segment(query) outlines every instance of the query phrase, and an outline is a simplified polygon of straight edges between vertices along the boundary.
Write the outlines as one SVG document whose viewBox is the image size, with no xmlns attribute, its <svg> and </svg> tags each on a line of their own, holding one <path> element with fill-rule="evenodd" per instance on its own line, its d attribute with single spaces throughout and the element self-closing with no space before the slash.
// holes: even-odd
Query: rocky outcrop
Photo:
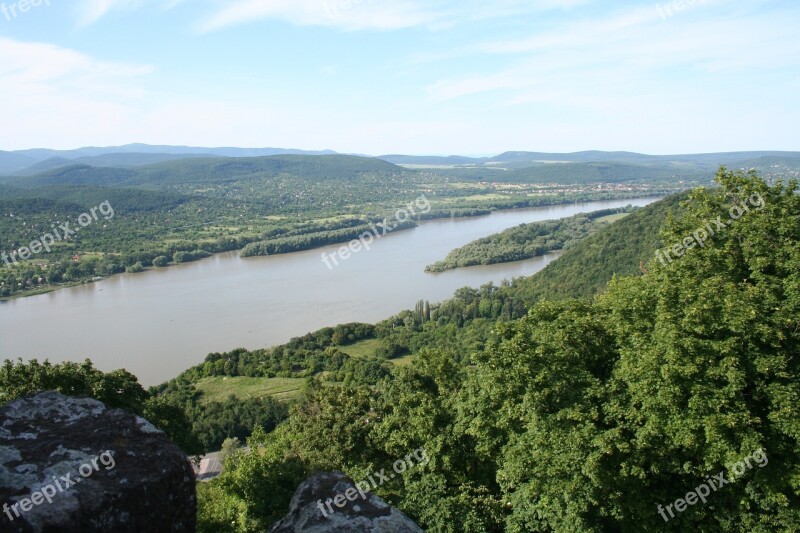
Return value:
<svg viewBox="0 0 800 533">
<path fill-rule="evenodd" d="M 0 531 L 19 532 L 171 532 L 194 531 L 196 522 L 195 479 L 188 458 L 165 435 L 144 419 L 119 409 L 111 409 L 93 399 L 67 397 L 55 392 L 47 392 L 20 398 L 0 408 Z"/>
<path fill-rule="evenodd" d="M 292 499 L 289 513 L 271 528 L 270 533 L 333 533 L 337 532 L 366 533 L 416 533 L 424 531 L 400 511 L 391 507 L 373 493 L 360 491 L 349 477 L 342 472 L 316 473 L 299 485 Z"/>
</svg>

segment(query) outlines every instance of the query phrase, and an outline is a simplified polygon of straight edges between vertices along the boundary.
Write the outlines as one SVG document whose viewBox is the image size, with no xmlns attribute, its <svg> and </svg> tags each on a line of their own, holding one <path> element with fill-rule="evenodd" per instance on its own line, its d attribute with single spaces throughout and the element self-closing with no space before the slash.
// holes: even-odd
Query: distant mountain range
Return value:
<svg viewBox="0 0 800 533">
<path fill-rule="evenodd" d="M 192 184 L 199 185 L 230 183 L 239 180 L 253 181 L 272 179 L 280 175 L 292 177 L 299 180 L 323 181 L 348 180 L 361 173 L 372 172 L 409 173 L 404 169 L 379 159 L 334 154 L 317 156 L 301 155 L 286 155 L 255 157 L 231 157 L 205 156 L 177 159 L 127 168 L 94 166 L 74 163 L 35 174 L 0 177 L 0 184 L 28 188 L 61 185 L 104 187 L 157 188 Z"/>
<path fill-rule="evenodd" d="M 626 181 L 637 178 L 650 180 L 694 178 L 711 174 L 721 165 L 737 168 L 775 169 L 800 171 L 800 152 L 760 151 L 673 155 L 651 155 L 628 152 L 585 151 L 570 153 L 555 153 L 510 151 L 493 157 L 476 158 L 460 156 L 420 156 L 396 154 L 372 158 L 396 165 L 413 168 L 425 167 L 446 170 L 478 180 L 517 182 L 538 182 L 561 183 L 596 181 Z M 89 147 L 72 150 L 33 149 L 8 152 L 0 151 L 0 176 L 12 177 L 47 176 L 41 181 L 57 181 L 56 175 L 66 172 L 74 175 L 75 169 L 116 169 L 115 178 L 124 182 L 128 169 L 167 164 L 172 161 L 193 159 L 196 163 L 222 165 L 226 159 L 236 160 L 237 165 L 244 164 L 243 159 L 276 156 L 309 156 L 343 155 L 330 150 L 316 151 L 275 148 L 239 148 L 229 147 L 213 148 L 136 144 L 114 147 Z M 165 169 L 174 170 L 168 164 Z"/>
<path fill-rule="evenodd" d="M 760 151 L 672 155 L 651 155 L 628 152 L 585 151 L 570 153 L 554 153 L 515 151 L 509 151 L 494 157 L 474 158 L 458 156 L 439 157 L 431 156 L 388 155 L 378 157 L 396 165 L 430 166 L 451 166 L 500 167 L 508 169 L 517 169 L 530 167 L 542 164 L 567 163 L 619 163 L 637 165 L 685 164 L 700 168 L 715 169 L 720 165 L 737 166 L 744 162 L 770 157 L 774 158 L 795 160 L 800 158 L 800 152 Z"/>
<path fill-rule="evenodd" d="M 216 157 L 258 157 L 278 155 L 328 155 L 337 153 L 329 150 L 312 151 L 277 148 L 243 148 L 227 147 L 211 148 L 138 144 L 131 144 L 117 147 L 89 147 L 72 150 L 33 149 L 5 152 L 0 150 L 0 175 L 31 175 L 65 166 L 77 164 L 99 167 L 129 168 L 180 159 L 215 156 Z"/>
</svg>

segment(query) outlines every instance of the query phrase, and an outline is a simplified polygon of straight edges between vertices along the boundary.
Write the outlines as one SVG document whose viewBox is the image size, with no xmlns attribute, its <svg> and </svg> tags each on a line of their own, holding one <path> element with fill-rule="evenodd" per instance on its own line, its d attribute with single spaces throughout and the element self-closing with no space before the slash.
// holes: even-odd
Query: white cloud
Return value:
<svg viewBox="0 0 800 533">
<path fill-rule="evenodd" d="M 14 126 L 0 129 L 0 149 L 8 150 L 44 147 L 65 149 L 89 146 L 121 145 L 139 141 L 157 144 L 232 145 L 250 146 L 279 145 L 285 140 L 297 140 L 299 146 L 309 146 L 314 139 L 307 139 L 308 125 L 319 119 L 319 111 L 295 108 L 285 102 L 266 104 L 260 101 L 239 101 L 236 97 L 190 96 L 194 91 L 178 88 L 162 93 L 151 66 L 104 62 L 73 50 L 48 44 L 24 42 L 0 37 L 0 113 L 4 124 Z"/>
<path fill-rule="evenodd" d="M 113 11 L 118 10 L 133 10 L 141 8 L 146 4 L 159 4 L 162 10 L 168 10 L 173 8 L 184 1 L 182 0 L 80 0 L 76 7 L 77 11 L 77 24 L 80 29 L 96 22 Z"/>
<path fill-rule="evenodd" d="M 4 128 L 0 131 L 0 145 L 32 145 L 63 144 L 63 140 L 73 138 L 85 130 L 92 129 L 109 133 L 121 126 L 121 120 L 134 113 L 135 103 L 143 98 L 146 89 L 138 82 L 152 71 L 152 67 L 99 61 L 78 52 L 48 44 L 22 42 L 0 37 L 0 114 L 5 124 L 14 124 L 14 129 Z"/>
<path fill-rule="evenodd" d="M 593 0 L 497 0 L 490 3 L 483 0 L 248 0 L 237 0 L 232 3 L 226 2 L 225 6 L 200 26 L 203 31 L 210 31 L 233 25 L 265 19 L 276 19 L 299 25 L 312 25 L 333 27 L 349 30 L 394 30 L 413 27 L 444 28 L 468 21 L 507 17 L 527 13 L 558 9 L 569 9 L 592 2 Z"/>
<path fill-rule="evenodd" d="M 496 91 L 506 91 L 505 102 L 538 102 L 565 103 L 581 93 L 583 101 L 599 103 L 597 96 L 607 91 L 620 97 L 646 93 L 654 95 L 677 92 L 698 84 L 712 86 L 714 81 L 737 83 L 728 89 L 735 91 L 744 89 L 741 81 L 767 74 L 774 69 L 797 68 L 800 63 L 800 41 L 794 38 L 796 15 L 776 12 L 733 12 L 723 9 L 721 4 L 708 2 L 664 21 L 654 6 L 621 12 L 599 20 L 570 21 L 548 31 L 523 39 L 482 43 L 462 53 L 469 55 L 479 54 L 499 58 L 489 64 L 499 64 L 480 73 L 442 78 L 428 86 L 428 94 L 434 101 L 444 101 Z"/>
<path fill-rule="evenodd" d="M 352 30 L 370 29 L 391 30 L 431 23 L 435 20 L 436 16 L 418 4 L 409 1 L 365 0 L 237 0 L 225 6 L 201 26 L 202 31 L 210 31 L 233 25 L 269 18 L 282 20 L 299 25 L 314 25 L 336 27 Z"/>
<path fill-rule="evenodd" d="M 202 5 L 207 6 L 214 12 L 200 24 L 200 30 L 206 32 L 244 23 L 268 19 L 275 19 L 303 26 L 311 25 L 332 27 L 348 30 L 394 30 L 415 27 L 444 28 L 463 22 L 508 17 L 551 10 L 567 10 L 590 3 L 595 0 L 498 0 L 488 3 L 483 0 L 242 0 L 195 0 L 194 6 Z M 75 8 L 79 28 L 91 25 L 114 11 L 133 10 L 148 6 L 156 6 L 163 10 L 172 9 L 185 0 L 80 0 Z"/>
</svg>

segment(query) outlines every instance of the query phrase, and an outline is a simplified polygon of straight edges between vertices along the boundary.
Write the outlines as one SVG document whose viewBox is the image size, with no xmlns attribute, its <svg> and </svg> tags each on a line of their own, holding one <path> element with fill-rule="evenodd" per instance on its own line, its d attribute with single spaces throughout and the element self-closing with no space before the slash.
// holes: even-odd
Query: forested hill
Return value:
<svg viewBox="0 0 800 533">
<path fill-rule="evenodd" d="M 525 301 L 534 302 L 544 299 L 558 300 L 568 298 L 589 297 L 602 290 L 615 274 L 619 276 L 641 274 L 643 265 L 652 259 L 656 250 L 663 245 L 660 233 L 669 213 L 678 214 L 681 201 L 688 197 L 688 192 L 674 195 L 640 209 L 589 237 L 564 252 L 560 257 L 534 276 L 516 281 L 520 295 L 524 295 Z"/>
<path fill-rule="evenodd" d="M 579 201 L 660 196 L 686 188 L 685 183 L 624 185 L 588 184 L 582 186 L 501 184 L 459 179 L 432 171 L 405 169 L 376 158 L 340 155 L 283 155 L 247 158 L 213 157 L 180 159 L 130 168 L 73 165 L 30 176 L 0 178 L 0 252 L 6 252 L 14 264 L 0 262 L 0 298 L 29 295 L 126 271 L 134 272 L 202 258 L 214 253 L 240 249 L 253 242 L 247 253 L 285 252 L 349 240 L 354 230 L 347 221 L 375 222 L 391 216 L 410 201 L 423 197 L 431 203 L 430 211 L 418 217 L 433 218 L 486 215 L 495 210 L 570 203 Z M 34 257 L 28 251 L 55 222 L 74 221 L 82 213 L 105 202 L 114 208 L 114 221 L 90 227 Z"/>
<path fill-rule="evenodd" d="M 412 367 L 396 368 L 344 368 L 350 343 L 371 332 L 362 326 L 321 331 L 267 354 L 213 354 L 203 366 L 193 369 L 192 376 L 287 371 L 316 354 L 319 372 L 285 422 L 269 435 L 257 430 L 247 451 L 226 464 L 226 473 L 199 491 L 201 530 L 238 532 L 264 530 L 285 512 L 294 487 L 311 471 L 339 469 L 358 479 L 422 446 L 432 461 L 376 490 L 431 532 L 676 531 L 797 531 L 800 526 L 800 494 L 797 489 L 798 419 L 794 406 L 800 392 L 797 355 L 800 338 L 797 281 L 800 271 L 800 201 L 795 183 L 770 187 L 754 176 L 720 172 L 721 190 L 695 190 L 677 218 L 665 216 L 678 201 L 675 197 L 627 218 L 577 246 L 592 250 L 571 260 L 574 267 L 581 258 L 607 259 L 609 270 L 641 268 L 637 275 L 618 278 L 598 298 L 521 305 L 540 276 L 508 286 L 458 290 L 454 299 L 436 306 L 423 305 L 375 326 L 374 334 L 386 345 L 417 354 Z M 660 264 L 651 253 L 661 244 L 657 237 L 624 241 L 666 220 L 654 233 L 675 244 L 716 217 L 726 217 L 748 201 L 752 209 L 705 244 L 670 264 Z M 605 268 L 558 280 L 564 286 L 589 287 L 607 274 Z M 363 377 L 335 387 L 328 383 L 336 372 L 354 372 Z M 687 493 L 702 485 L 709 499 L 687 506 Z M 167 395 L 192 393 L 185 382 L 170 384 Z M 721 474 L 725 480 L 711 490 L 705 482 Z M 572 273 L 561 264 L 551 275 Z M 370 379 L 385 372 L 387 376 L 370 385 Z M 557 291 L 543 283 L 541 293 Z"/>
<path fill-rule="evenodd" d="M 564 184 L 605 182 L 610 183 L 641 182 L 669 182 L 679 179 L 687 180 L 709 178 L 713 176 L 713 170 L 707 169 L 701 169 L 666 163 L 646 165 L 611 162 L 600 162 L 598 163 L 576 163 L 542 164 L 509 171 L 504 174 L 503 180 L 513 183 L 557 183 Z"/>
<path fill-rule="evenodd" d="M 33 176 L 5 178 L 7 184 L 25 187 L 37 187 L 51 185 L 80 185 L 138 187 L 162 187 L 168 185 L 192 183 L 217 183 L 257 177 L 263 179 L 284 175 L 312 181 L 323 181 L 331 179 L 352 179 L 360 173 L 371 172 L 404 172 L 401 168 L 382 160 L 356 156 L 334 155 L 307 156 L 303 155 L 282 155 L 277 156 L 246 158 L 199 158 L 175 160 L 134 168 L 97 167 L 85 165 L 73 165 L 52 170 Z"/>
<path fill-rule="evenodd" d="M 229 393 L 238 392 L 234 380 L 241 379 L 244 386 L 254 386 L 253 395 L 297 379 L 296 389 L 301 389 L 302 379 L 317 376 L 328 382 L 343 382 L 349 385 L 370 384 L 391 375 L 393 364 L 406 364 L 411 356 L 433 349 L 450 350 L 466 361 L 472 351 L 484 347 L 496 323 L 520 319 L 543 298 L 561 299 L 566 297 L 588 295 L 591 290 L 600 290 L 616 274 L 640 274 L 639 261 L 652 256 L 660 242 L 658 232 L 670 212 L 676 214 L 680 197 L 674 196 L 640 209 L 576 244 L 573 250 L 552 263 L 545 277 L 541 273 L 497 286 L 489 284 L 478 289 L 462 288 L 451 299 L 438 303 L 420 302 L 414 310 L 405 311 L 376 324 L 346 324 L 324 328 L 277 347 L 258 350 L 237 349 L 230 352 L 209 354 L 204 363 L 188 369 L 177 378 L 154 389 L 167 398 L 183 403 L 192 416 L 198 440 L 217 450 L 227 434 L 213 419 L 229 419 L 234 411 L 251 408 L 249 397 L 241 399 L 248 408 L 233 401 L 210 417 L 205 393 L 219 384 L 228 383 Z M 606 250 L 602 268 L 572 269 L 576 263 L 592 256 L 598 245 Z M 237 424 L 237 437 L 244 439 L 252 428 L 251 422 L 243 420 Z M 652 233 L 654 238 L 640 238 L 644 233 Z M 264 380 L 255 385 L 253 379 Z M 568 282 L 559 276 L 571 277 Z"/>
<path fill-rule="evenodd" d="M 440 272 L 463 267 L 513 262 L 544 255 L 549 252 L 569 248 L 607 225 L 609 219 L 623 217 L 637 208 L 631 206 L 624 208 L 599 210 L 591 213 L 582 213 L 557 220 L 549 220 L 523 224 L 469 243 L 450 252 L 445 259 L 426 267 L 425 272 Z"/>
</svg>

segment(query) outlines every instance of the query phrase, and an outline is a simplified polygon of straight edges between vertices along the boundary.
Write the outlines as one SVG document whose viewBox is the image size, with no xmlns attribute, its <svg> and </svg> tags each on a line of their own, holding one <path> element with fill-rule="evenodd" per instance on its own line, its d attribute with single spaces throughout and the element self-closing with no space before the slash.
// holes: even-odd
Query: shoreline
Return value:
<svg viewBox="0 0 800 533">
<path fill-rule="evenodd" d="M 666 197 L 663 195 L 644 195 L 638 196 L 597 200 L 573 200 L 537 206 L 516 207 L 488 209 L 490 213 L 455 217 L 442 215 L 416 220 L 414 227 L 399 229 L 397 233 L 414 229 L 427 223 L 450 219 L 451 220 L 461 220 L 488 217 L 497 212 L 508 212 L 530 210 L 600 201 L 635 200 L 651 199 L 656 200 Z M 222 254 L 234 252 L 241 254 L 243 248 L 214 253 L 211 256 L 178 264 L 172 264 L 162 267 L 146 267 L 139 273 L 122 272 L 108 276 L 96 276 L 95 279 L 65 283 L 6 297 L 0 297 L 0 303 L 42 295 L 78 286 L 110 279 L 126 274 L 139 274 L 155 270 L 167 269 L 177 266 L 212 259 Z M 349 243 L 352 239 L 348 239 L 339 242 L 329 243 L 302 250 L 295 250 L 283 253 L 257 256 L 250 256 L 245 258 L 279 256 L 284 256 L 337 245 Z M 476 266 L 486 266 L 484 265 L 472 265 Z"/>
</svg>

